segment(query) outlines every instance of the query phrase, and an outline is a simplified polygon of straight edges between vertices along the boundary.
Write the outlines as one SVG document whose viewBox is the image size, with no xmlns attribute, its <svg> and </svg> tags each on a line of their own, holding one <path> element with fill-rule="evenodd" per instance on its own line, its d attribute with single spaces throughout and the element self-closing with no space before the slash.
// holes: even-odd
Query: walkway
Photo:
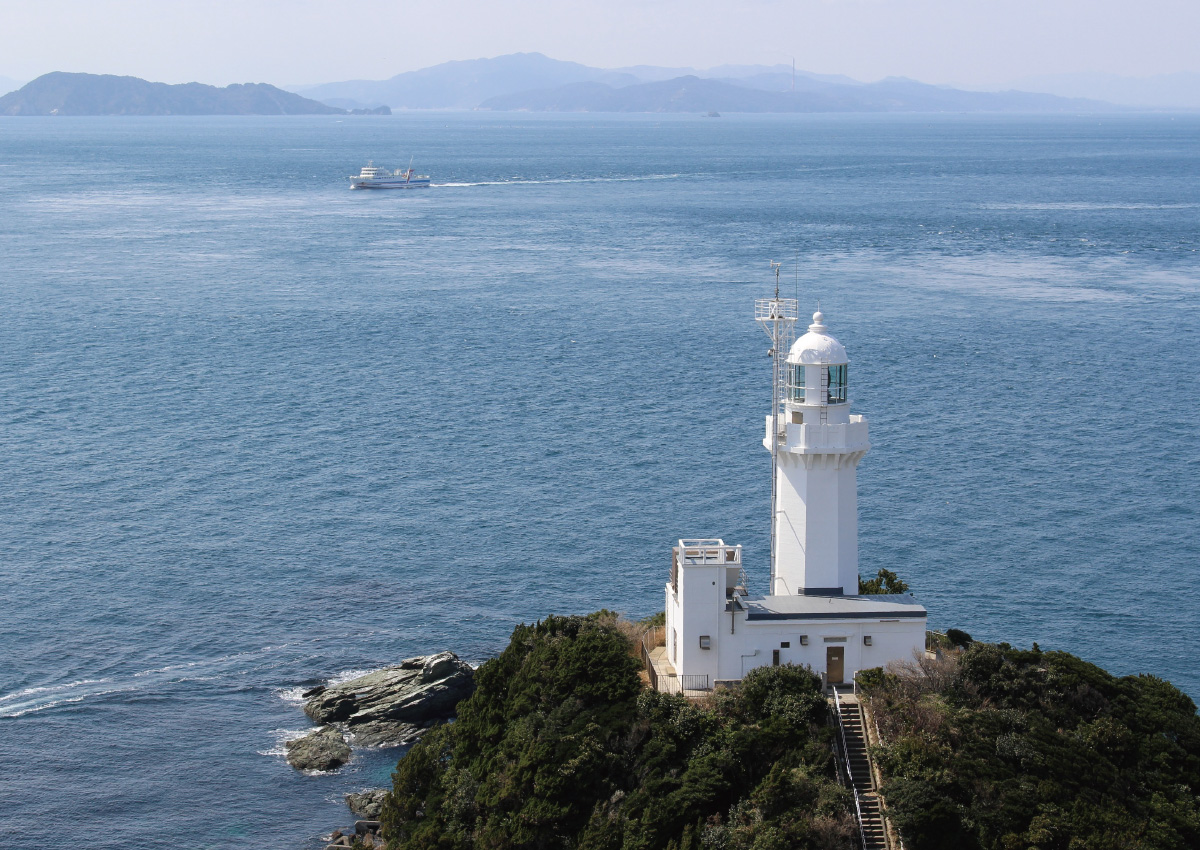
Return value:
<svg viewBox="0 0 1200 850">
<path fill-rule="evenodd" d="M 648 651 L 649 662 L 653 669 L 651 684 L 661 692 L 680 694 L 689 698 L 695 699 L 707 696 L 711 693 L 711 688 L 683 688 L 682 684 L 708 684 L 706 676 L 689 676 L 681 680 L 672 664 L 668 658 L 665 646 L 657 646 Z"/>
<path fill-rule="evenodd" d="M 867 850 L 889 850 L 881 803 L 874 780 L 861 707 L 851 688 L 837 688 L 837 694 L 840 705 L 840 723 L 845 742 L 845 761 L 841 767 L 844 774 L 848 770 L 853 789 L 857 792 L 858 809 L 861 816 L 862 846 Z"/>
</svg>

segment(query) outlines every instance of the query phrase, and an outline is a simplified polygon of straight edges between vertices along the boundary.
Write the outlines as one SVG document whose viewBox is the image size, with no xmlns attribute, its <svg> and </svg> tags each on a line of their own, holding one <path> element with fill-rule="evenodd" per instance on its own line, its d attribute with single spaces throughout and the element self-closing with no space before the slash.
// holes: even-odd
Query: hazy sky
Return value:
<svg viewBox="0 0 1200 850">
<path fill-rule="evenodd" d="M 53 70 L 125 74 L 166 82 L 198 81 L 215 84 L 256 81 L 290 85 L 360 78 L 379 79 L 445 61 L 530 51 L 602 67 L 642 64 L 705 67 L 728 63 L 769 64 L 795 62 L 799 69 L 871 80 L 895 74 L 935 83 L 998 85 L 1027 75 L 1097 70 L 1133 76 L 1200 70 L 1200 0 L 721 0 L 325 0 L 0 0 L 0 75 L 26 80 Z"/>
</svg>

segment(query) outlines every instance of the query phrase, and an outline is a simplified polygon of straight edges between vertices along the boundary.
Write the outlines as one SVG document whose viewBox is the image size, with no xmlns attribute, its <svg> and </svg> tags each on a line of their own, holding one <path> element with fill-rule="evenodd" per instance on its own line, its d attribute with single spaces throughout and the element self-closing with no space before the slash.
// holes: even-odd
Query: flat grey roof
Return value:
<svg viewBox="0 0 1200 850">
<path fill-rule="evenodd" d="M 747 621 L 843 619 L 918 619 L 927 617 L 926 609 L 910 594 L 883 594 L 856 596 L 812 596 L 800 595 L 745 597 L 740 600 L 741 605 L 747 610 Z"/>
</svg>

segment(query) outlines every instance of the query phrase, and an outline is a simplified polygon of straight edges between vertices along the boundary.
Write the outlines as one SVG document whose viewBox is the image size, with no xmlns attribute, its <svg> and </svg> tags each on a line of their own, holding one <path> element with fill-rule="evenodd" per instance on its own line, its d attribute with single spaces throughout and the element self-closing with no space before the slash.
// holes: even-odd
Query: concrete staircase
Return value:
<svg viewBox="0 0 1200 850">
<path fill-rule="evenodd" d="M 880 801 L 875 784 L 867 743 L 867 739 L 861 708 L 853 694 L 842 695 L 839 691 L 835 705 L 845 746 L 844 760 L 841 766 L 843 775 L 848 773 L 853 788 L 857 793 L 858 814 L 860 818 L 862 845 L 866 850 L 889 850 L 888 838 Z"/>
</svg>

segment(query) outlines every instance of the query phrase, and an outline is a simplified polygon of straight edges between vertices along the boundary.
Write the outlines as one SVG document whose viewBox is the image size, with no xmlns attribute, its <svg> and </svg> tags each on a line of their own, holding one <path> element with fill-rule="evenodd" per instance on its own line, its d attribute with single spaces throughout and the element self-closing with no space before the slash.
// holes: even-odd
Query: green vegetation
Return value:
<svg viewBox="0 0 1200 850">
<path fill-rule="evenodd" d="M 859 576 L 859 595 L 888 594 L 900 594 L 909 592 L 909 585 L 899 578 L 897 574 L 889 570 L 880 568 L 876 577 L 866 581 Z"/>
<path fill-rule="evenodd" d="M 636 652 L 638 627 L 601 611 L 587 617 L 554 617 L 516 629 L 504 653 L 478 668 L 476 693 L 459 706 L 457 722 L 434 729 L 398 763 L 382 817 L 391 850 L 506 850 L 784 850 L 788 848 L 852 848 L 858 843 L 847 792 L 833 781 L 832 730 L 818 678 L 807 669 L 788 666 L 758 668 L 739 685 L 698 703 L 642 689 Z M 980 643 L 956 629 L 934 641 L 942 650 L 903 669 L 865 671 L 857 677 L 883 742 L 874 748 L 889 812 L 908 850 L 1186 850 L 1200 847 L 1200 726 L 1194 703 L 1170 684 L 1149 676 L 1115 677 L 1069 654 Z M 879 585 L 895 584 L 882 572 Z"/>
<path fill-rule="evenodd" d="M 833 782 L 832 733 L 818 678 L 806 669 L 789 666 L 760 668 L 735 689 L 718 692 L 704 704 L 642 689 L 634 649 L 613 614 L 602 612 L 586 617 L 550 617 L 534 625 L 517 627 L 505 652 L 479 667 L 475 694 L 459 705 L 457 721 L 432 730 L 399 762 L 382 817 L 391 848 L 577 848 L 594 850 L 850 848 L 854 834 L 846 791 Z"/>
<path fill-rule="evenodd" d="M 1064 652 L 1025 651 L 974 642 L 963 632 L 951 639 L 967 649 L 896 672 L 865 671 L 858 676 L 884 741 L 874 752 L 886 781 L 883 789 L 892 818 L 909 850 L 1169 850 L 1200 847 L 1200 723 L 1194 702 L 1168 683 L 1151 676 L 1114 677 L 1099 668 Z"/>
<path fill-rule="evenodd" d="M 666 614 L 665 610 L 660 610 L 654 614 L 637 621 L 636 625 L 644 629 L 665 627 L 666 619 Z"/>
<path fill-rule="evenodd" d="M 946 631 L 945 636 L 952 647 L 965 648 L 973 642 L 973 638 L 966 632 L 955 628 L 951 628 Z"/>
</svg>

